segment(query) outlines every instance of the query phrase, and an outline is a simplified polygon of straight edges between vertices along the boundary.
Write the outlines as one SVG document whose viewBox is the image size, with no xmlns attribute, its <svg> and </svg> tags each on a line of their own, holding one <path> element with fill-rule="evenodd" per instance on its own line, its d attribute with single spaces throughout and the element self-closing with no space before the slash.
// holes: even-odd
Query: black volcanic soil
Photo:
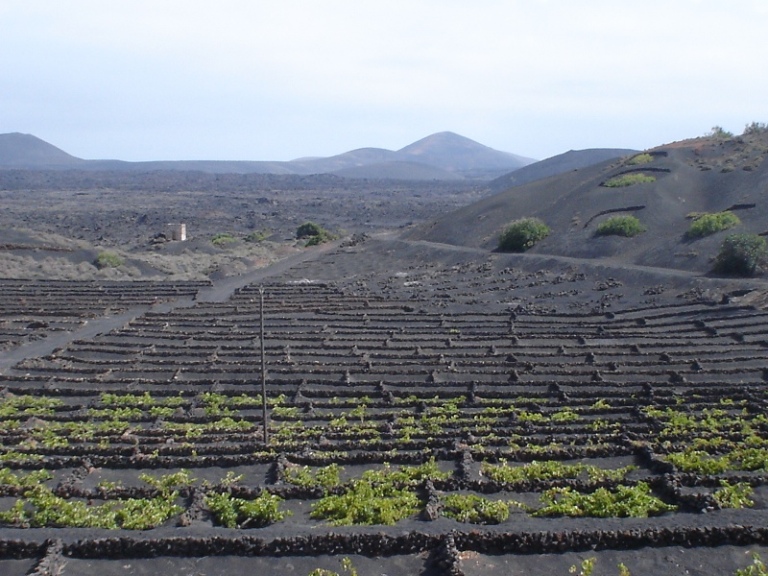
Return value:
<svg viewBox="0 0 768 576">
<path fill-rule="evenodd" d="M 652 161 L 633 165 L 632 157 L 609 161 L 507 190 L 415 228 L 407 237 L 411 238 L 491 250 L 496 247 L 499 234 L 510 221 L 524 217 L 538 217 L 550 226 L 552 233 L 528 252 L 613 261 L 617 265 L 634 264 L 706 273 L 724 237 L 728 234 L 745 232 L 763 234 L 768 230 L 768 205 L 765 201 L 765 187 L 768 180 L 768 131 L 727 140 L 701 138 L 660 147 L 649 151 Z M 742 221 L 736 228 L 692 241 L 684 237 L 694 214 L 732 210 Z M 648 230 L 632 239 L 610 236 L 596 237 L 595 231 L 600 222 L 612 215 L 635 215 Z M 655 177 L 654 182 L 622 187 L 605 186 L 615 177 L 636 172 Z"/>
<path fill-rule="evenodd" d="M 113 173 L 72 171 L 48 172 L 0 170 L 0 200 L 3 204 L 2 227 L 28 228 L 40 232 L 58 233 L 71 238 L 112 246 L 144 247 L 155 234 L 166 231 L 168 222 L 186 222 L 190 237 L 211 236 L 218 232 L 244 234 L 256 230 L 269 230 L 277 239 L 292 238 L 297 226 L 308 220 L 316 221 L 327 228 L 351 233 L 401 227 L 473 202 L 482 195 L 482 184 L 463 182 L 403 182 L 380 180 L 351 180 L 328 175 L 300 176 L 213 174 L 186 172 Z"/>
<path fill-rule="evenodd" d="M 301 405 L 310 398 L 318 410 L 339 412 L 327 394 L 351 398 L 351 408 L 361 393 L 373 398 L 376 413 L 389 411 L 378 383 L 404 401 L 409 394 L 456 396 L 476 387 L 478 396 L 497 396 L 504 388 L 544 398 L 553 406 L 588 406 L 596 395 L 627 400 L 648 382 L 664 399 L 670 370 L 687 374 L 673 389 L 682 399 L 716 385 L 722 394 L 739 396 L 744 380 L 762 398 L 762 352 L 739 369 L 738 350 L 758 345 L 765 336 L 759 313 L 752 322 L 736 304 L 740 290 L 753 284 L 636 267 L 624 269 L 532 255 L 507 255 L 383 237 L 327 249 L 316 257 L 257 272 L 251 279 L 267 285 L 271 385 Z M 360 574 L 559 574 L 588 558 L 597 558 L 596 574 L 615 574 L 621 561 L 635 574 L 730 574 L 749 563 L 751 551 L 766 553 L 768 534 L 763 530 L 764 505 L 742 511 L 682 512 L 649 519 L 537 519 L 518 514 L 499 526 L 472 526 L 445 519 L 402 521 L 392 527 L 331 527 L 308 517 L 309 503 L 303 498 L 286 502 L 294 517 L 262 529 L 227 530 L 200 519 L 185 527 L 167 526 L 141 532 L 80 529 L 0 529 L 0 542 L 9 549 L 1 567 L 23 573 L 53 557 L 66 574 L 223 574 L 238 570 L 273 570 L 304 575 L 319 567 L 339 571 L 341 557 L 350 557 Z M 190 301 L 158 305 L 121 329 L 71 341 L 58 351 L 22 361 L 2 376 L 2 385 L 13 394 L 43 392 L 64 399 L 72 412 L 99 405 L 99 391 L 160 394 L 168 385 L 187 394 L 216 390 L 230 395 L 254 391 L 249 375 L 232 372 L 243 360 L 225 359 L 222 344 L 251 336 L 254 287 L 243 277 L 244 289 L 190 306 Z M 215 448 L 248 457 L 225 436 L 197 447 L 198 456 L 178 458 L 169 444 L 161 450 L 170 454 L 158 470 L 151 461 L 95 455 L 89 459 L 95 469 L 84 477 L 75 475 L 74 489 L 88 490 L 100 478 L 135 486 L 144 461 L 154 475 L 186 467 L 197 477 L 214 479 L 227 469 L 246 474 L 245 486 L 271 486 L 269 457 L 261 465 L 236 465 L 210 455 Z M 424 445 L 450 471 L 462 449 L 453 435 L 458 434 L 477 459 L 482 457 L 465 434 L 447 431 Z M 298 448 L 287 457 L 313 466 L 334 459 L 332 448 L 358 453 L 328 430 L 322 443 L 311 444 L 321 460 Z M 664 332 L 687 334 L 699 323 L 719 327 L 716 335 L 688 336 L 675 345 L 663 341 Z M 514 313 L 514 344 L 486 332 Z M 513 382 L 493 371 L 513 353 L 520 380 Z M 609 466 L 608 454 L 633 453 L 619 437 L 606 455 L 589 459 Z M 66 447 L 52 451 L 64 457 L 61 479 L 78 470 Z M 352 345 L 372 355 L 372 369 L 359 368 L 358 357 L 347 352 Z M 434 355 L 439 351 L 460 359 L 453 376 Z M 707 367 L 696 376 L 682 366 L 695 354 Z M 741 342 L 730 337 L 728 317 L 740 317 Z M 636 453 L 640 476 L 663 482 Z M 165 355 L 136 351 L 137 342 L 165 347 Z M 549 394 L 553 378 L 570 399 L 564 402 Z M 424 355 L 405 372 L 402 367 L 419 344 Z M 368 449 L 375 466 L 397 456 Z M 196 362 L 218 348 L 218 358 L 205 368 Z M 401 456 L 419 462 L 419 450 L 403 449 Z M 617 371 L 608 367 L 608 357 L 625 358 Z M 292 361 L 286 365 L 283 338 L 289 338 Z M 62 553 L 51 552 L 51 539 L 62 540 Z M 131 359 L 127 365 L 114 353 L 123 347 Z M 536 495 L 510 494 L 512 498 L 536 502 Z M 620 421 L 631 415 L 630 405 L 616 413 Z M 595 362 L 585 367 L 580 360 L 592 351 Z M 604 382 L 588 382 L 596 370 L 604 375 Z M 354 457 L 342 465 L 354 476 Z M 194 354 L 185 354 L 191 338 L 196 341 Z M 571 363 L 567 374 L 556 367 L 562 362 Z M 194 318 L 207 319 L 196 333 Z M 491 357 L 484 342 L 499 348 Z M 245 445 L 258 450 L 257 436 Z M 550 431 L 554 440 L 570 433 Z M 633 434 L 644 434 L 638 419 Z M 673 359 L 658 360 L 665 349 Z M 23 541 L 34 551 L 20 552 Z M 159 360 L 176 357 L 169 367 Z M 140 451 L 149 455 L 153 443 Z M 540 332 L 542 321 L 551 331 Z"/>
<path fill-rule="evenodd" d="M 353 218 L 366 205 L 384 224 L 328 245 L 305 250 L 292 245 L 288 259 L 234 276 L 195 281 L 1 279 L 0 405 L 9 415 L 0 420 L 0 456 L 13 471 L 49 468 L 55 477 L 47 483 L 57 494 L 90 502 L 153 494 L 138 476 L 188 470 L 196 479 L 177 499 L 185 512 L 148 531 L 0 526 L 0 574 L 217 574 L 273 572 L 306 575 L 318 567 L 342 573 L 340 559 L 349 557 L 360 575 L 564 574 L 587 558 L 596 558 L 595 575 L 617 574 L 621 562 L 634 574 L 732 574 L 750 564 L 753 551 L 768 555 L 766 469 L 709 474 L 681 472 L 664 459 L 667 454 L 718 435 L 736 445 L 746 438 L 746 428 L 700 429 L 671 435 L 656 409 L 682 413 L 698 423 L 718 411 L 746 420 L 753 441 L 768 440 L 762 416 L 768 403 L 768 317 L 759 304 L 765 300 L 766 281 L 708 277 L 694 266 L 683 269 L 617 248 L 599 260 L 575 255 L 578 237 L 570 237 L 571 250 L 553 251 L 560 239 L 521 255 L 492 252 L 492 239 L 476 240 L 475 218 L 496 221 L 496 213 L 469 208 L 416 232 L 395 231 L 405 209 L 382 188 L 364 200 L 312 205 L 312 220 Z M 678 509 L 652 518 L 537 518 L 517 508 L 501 525 L 472 525 L 445 518 L 410 517 L 393 525 L 333 527 L 308 515 L 319 493 L 294 489 L 285 480 L 285 466 L 340 464 L 345 482 L 369 469 L 422 463 L 433 456 L 448 477 L 422 489 L 424 511 L 449 493 L 473 493 L 534 504 L 557 481 L 502 485 L 481 474 L 481 462 L 555 460 L 613 469 L 631 462 L 638 468 L 608 487 L 647 482 L 654 494 Z M 103 203 L 77 204 L 75 192 L 36 214 L 33 203 L 13 203 L 12 218 L 23 218 L 27 230 L 8 234 L 6 251 L 59 249 L 65 259 L 78 248 L 57 237 L 55 246 L 31 246 L 48 240 L 38 232 L 63 231 L 78 221 L 86 243 L 97 241 L 96 232 L 118 231 L 103 242 L 140 252 L 151 225 L 131 240 L 132 220 L 123 217 L 153 195 L 138 192 L 131 207 L 122 208 L 115 192 L 93 193 Z M 211 491 L 226 470 L 245 475 L 232 492 L 251 499 L 262 489 L 282 495 L 294 516 L 263 528 L 228 529 L 216 526 L 195 495 Z M 178 205 L 166 197 L 164 206 L 200 211 L 199 224 L 218 231 L 252 195 L 211 198 L 200 192 Z M 265 446 L 259 404 L 259 287 L 264 287 L 269 398 L 284 410 L 272 410 L 269 445 Z M 144 406 L 112 422 L 102 412 L 110 407 L 106 393 L 162 401 L 180 399 L 170 415 Z M 718 509 L 710 496 L 723 480 L 753 484 L 755 504 L 745 509 Z M 614 164 L 583 171 L 583 213 L 599 210 L 605 192 L 593 185 L 622 167 Z M 95 437 L 44 435 L 72 423 L 105 424 Z M 19 398 L 49 398 L 60 402 L 53 410 L 11 412 Z M 299 192 L 279 194 L 294 200 L 280 217 L 293 225 L 307 214 Z M 0 509 L 7 511 L 21 494 L 3 485 Z M 425 212 L 447 209 L 441 198 L 421 196 Z M 569 484 L 586 493 L 597 487 L 581 477 Z M 567 409 L 577 412 L 576 420 L 557 421 L 552 416 Z M 219 412 L 212 396 L 239 402 Z M 112 492 L 96 492 L 102 480 L 118 483 Z M 29 194 L 53 202 L 55 191 Z M 496 210 L 518 201 L 511 192 Z M 549 180 L 534 190 L 548 195 Z M 437 420 L 450 405 L 459 409 Z"/>
<path fill-rule="evenodd" d="M 399 182 L 343 179 L 331 176 L 219 175 L 182 172 L 123 173 L 68 171 L 37 172 L 0 170 L 0 276 L 110 280 L 145 278 L 195 280 L 242 273 L 290 255 L 304 244 L 295 242 L 296 228 L 307 221 L 313 221 L 331 231 L 345 236 L 404 227 L 475 201 L 485 193 L 480 185 L 463 182 Z M 115 251 L 126 261 L 123 267 L 98 270 L 92 265 L 100 251 Z M 171 232 L 169 223 L 186 223 L 188 242 L 164 242 Z M 210 241 L 220 233 L 230 234 L 236 241 L 216 246 Z M 244 241 L 253 232 L 262 233 L 266 239 L 258 243 Z"/>
</svg>

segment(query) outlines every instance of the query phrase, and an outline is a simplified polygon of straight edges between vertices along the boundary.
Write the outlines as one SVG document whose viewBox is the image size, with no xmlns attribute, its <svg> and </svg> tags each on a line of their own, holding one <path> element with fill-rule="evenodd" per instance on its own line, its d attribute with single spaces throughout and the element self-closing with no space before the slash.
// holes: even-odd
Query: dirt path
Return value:
<svg viewBox="0 0 768 576">
<path fill-rule="evenodd" d="M 532 261 L 549 260 L 582 266 L 587 265 L 594 267 L 615 268 L 657 274 L 663 276 L 670 276 L 686 278 L 701 277 L 701 275 L 695 272 L 648 266 L 629 264 L 609 259 L 591 259 L 535 253 L 502 253 L 509 256 L 509 255 Z M 420 240 L 399 240 L 399 242 L 410 245 L 432 247 L 444 250 L 452 249 L 458 252 L 487 255 L 496 253 L 485 249 L 452 245 Z"/>
<path fill-rule="evenodd" d="M 275 275 L 280 274 L 299 264 L 319 257 L 338 247 L 340 240 L 306 249 L 278 261 L 266 267 L 257 269 L 242 275 L 225 278 L 215 282 L 211 287 L 199 291 L 196 300 L 200 302 L 223 302 L 227 300 L 234 294 L 236 290 L 250 284 L 253 284 Z"/>
<path fill-rule="evenodd" d="M 651 275 L 663 280 L 697 280 L 707 282 L 714 285 L 732 287 L 737 284 L 739 288 L 765 290 L 768 286 L 768 281 L 764 278 L 735 278 L 710 276 L 690 271 L 634 264 L 628 264 L 619 260 L 609 258 L 597 259 L 582 258 L 535 253 L 501 253 L 489 251 L 485 249 L 452 245 L 420 240 L 414 240 L 394 239 L 394 241 L 405 245 L 429 247 L 441 250 L 454 250 L 460 253 L 472 253 L 483 255 L 499 254 L 519 258 L 524 261 L 535 262 L 558 262 L 610 273 L 614 270 L 629 273 Z"/>
<path fill-rule="evenodd" d="M 140 315 L 153 308 L 148 306 L 137 308 L 132 308 L 118 315 L 110 316 L 104 316 L 94 319 L 86 320 L 84 325 L 75 331 L 51 332 L 45 338 L 21 345 L 4 352 L 0 360 L 0 374 L 23 374 L 23 371 L 14 370 L 12 367 L 26 358 L 37 357 L 48 355 L 58 348 L 62 348 L 74 340 L 88 339 L 121 327 Z"/>
</svg>

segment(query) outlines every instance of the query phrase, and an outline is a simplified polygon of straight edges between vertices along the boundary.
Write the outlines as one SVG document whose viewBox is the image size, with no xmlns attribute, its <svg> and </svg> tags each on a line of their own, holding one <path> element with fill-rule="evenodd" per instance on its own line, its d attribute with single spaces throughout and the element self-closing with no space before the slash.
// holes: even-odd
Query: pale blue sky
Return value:
<svg viewBox="0 0 768 576">
<path fill-rule="evenodd" d="M 326 156 L 365 146 L 398 149 L 431 133 L 450 130 L 500 150 L 542 159 L 567 150 L 595 147 L 645 148 L 706 133 L 714 124 L 739 133 L 748 121 L 768 121 L 768 74 L 764 73 L 768 54 L 768 0 L 759 0 L 226 0 L 0 0 L 0 132 L 29 132 L 82 158 L 117 158 L 127 160 L 198 159 L 286 160 L 302 156 Z"/>
</svg>

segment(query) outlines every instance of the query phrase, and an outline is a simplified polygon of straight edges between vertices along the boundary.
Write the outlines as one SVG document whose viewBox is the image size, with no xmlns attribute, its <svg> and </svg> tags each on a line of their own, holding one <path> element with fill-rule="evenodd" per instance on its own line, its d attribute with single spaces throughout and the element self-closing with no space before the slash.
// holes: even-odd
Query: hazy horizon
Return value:
<svg viewBox="0 0 768 576">
<path fill-rule="evenodd" d="M 214 4 L 201 1 L 85 0 L 57 3 L 41 0 L 10 0 L 0 5 L 0 60 L 4 72 L 0 79 L 0 132 L 30 133 L 72 154 L 85 159 L 158 160 L 287 160 L 311 156 L 330 156 L 366 146 L 396 150 L 435 132 L 451 131 L 498 150 L 540 160 L 575 148 L 646 148 L 707 133 L 714 124 L 739 134 L 747 122 L 767 120 L 762 96 L 768 92 L 768 80 L 760 72 L 768 4 L 757 0 L 739 0 L 726 4 L 712 0 L 647 1 L 641 4 L 594 0 L 576 3 L 565 0 L 483 0 L 471 4 L 454 0 L 329 2 L 223 0 Z"/>
</svg>

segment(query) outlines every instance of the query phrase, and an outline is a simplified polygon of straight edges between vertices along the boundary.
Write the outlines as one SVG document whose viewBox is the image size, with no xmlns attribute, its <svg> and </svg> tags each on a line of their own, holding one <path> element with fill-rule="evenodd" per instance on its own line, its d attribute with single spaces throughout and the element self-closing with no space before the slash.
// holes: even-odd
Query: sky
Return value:
<svg viewBox="0 0 768 576">
<path fill-rule="evenodd" d="M 20 132 L 34 135 L 78 157 L 91 159 L 152 160 L 286 160 L 309 156 L 329 156 L 362 147 L 398 149 L 435 132 L 452 131 L 496 149 L 540 160 L 573 149 L 612 147 L 643 149 L 707 133 L 714 125 L 739 134 L 747 123 L 768 121 L 768 74 L 764 73 L 768 54 L 768 0 L 250 0 L 0 0 L 0 133 Z"/>
</svg>

